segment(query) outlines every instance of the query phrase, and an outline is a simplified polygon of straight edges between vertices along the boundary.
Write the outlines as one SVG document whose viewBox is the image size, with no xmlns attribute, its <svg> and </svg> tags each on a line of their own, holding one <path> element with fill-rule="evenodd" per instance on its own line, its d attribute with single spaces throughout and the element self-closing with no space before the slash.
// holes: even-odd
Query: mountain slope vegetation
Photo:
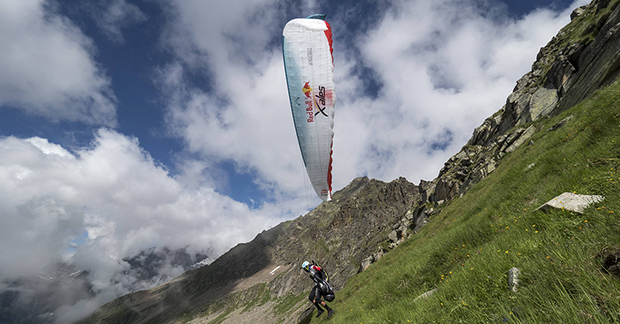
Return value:
<svg viewBox="0 0 620 324">
<path fill-rule="evenodd" d="M 619 254 L 620 248 L 620 100 L 620 82 L 598 92 L 592 100 L 587 100 L 560 115 L 534 124 L 538 132 L 533 135 L 532 142 L 507 157 L 494 173 L 474 186 L 462 197 L 451 201 L 419 232 L 360 274 L 351 279 L 332 304 L 338 311 L 331 323 L 437 323 L 442 322 L 487 323 L 503 322 L 518 323 L 620 323 L 620 278 L 605 269 L 605 256 Z M 602 195 L 606 199 L 585 210 L 583 214 L 562 210 L 547 212 L 535 209 L 562 192 Z M 515 292 L 508 288 L 508 273 L 513 266 L 520 270 L 520 283 Z M 570 115 L 570 121 L 555 131 L 547 130 Z M 415 298 L 434 289 L 434 293 L 426 298 Z M 322 322 L 320 318 L 311 322 Z"/>
</svg>

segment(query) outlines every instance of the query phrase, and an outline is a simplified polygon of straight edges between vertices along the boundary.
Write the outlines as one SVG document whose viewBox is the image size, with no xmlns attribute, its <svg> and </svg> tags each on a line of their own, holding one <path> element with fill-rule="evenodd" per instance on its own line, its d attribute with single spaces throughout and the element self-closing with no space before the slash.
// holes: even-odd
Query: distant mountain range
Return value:
<svg viewBox="0 0 620 324">
<path fill-rule="evenodd" d="M 88 269 L 79 269 L 74 266 L 59 261 L 54 268 L 45 273 L 30 277 L 23 277 L 17 280 L 0 282 L 0 323 L 52 323 L 55 318 L 54 312 L 60 307 L 73 304 L 79 300 L 86 300 L 95 297 Z M 133 291 L 150 288 L 174 279 L 165 274 L 164 267 L 178 268 L 182 272 L 200 267 L 214 261 L 204 253 L 198 253 L 192 256 L 184 249 L 171 250 L 167 248 L 158 249 L 152 248 L 141 252 L 136 256 L 124 259 L 130 266 L 125 274 L 136 279 L 134 285 L 127 288 Z"/>
</svg>

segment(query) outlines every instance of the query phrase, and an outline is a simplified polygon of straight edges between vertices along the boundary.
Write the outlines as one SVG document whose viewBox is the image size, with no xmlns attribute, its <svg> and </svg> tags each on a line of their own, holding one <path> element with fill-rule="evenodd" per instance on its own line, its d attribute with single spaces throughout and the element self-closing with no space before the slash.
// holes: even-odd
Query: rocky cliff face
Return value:
<svg viewBox="0 0 620 324">
<path fill-rule="evenodd" d="M 620 9 L 618 0 L 595 0 L 590 4 L 576 9 L 571 16 L 572 21 L 564 28 L 540 51 L 530 71 L 519 80 L 512 94 L 508 97 L 505 105 L 496 113 L 484 121 L 482 125 L 475 129 L 471 138 L 461 151 L 447 161 L 436 179 L 426 184 L 427 190 L 426 194 L 430 202 L 436 203 L 455 198 L 495 170 L 502 157 L 527 143 L 536 130 L 532 122 L 551 115 L 556 115 L 569 108 L 591 95 L 598 89 L 617 79 L 620 73 Z"/>
<path fill-rule="evenodd" d="M 417 186 L 402 178 L 389 183 L 363 178 L 355 179 L 349 186 L 334 194 L 333 201 L 322 204 L 310 213 L 260 234 L 250 243 L 238 245 L 210 265 L 189 272 L 165 285 L 119 298 L 85 321 L 89 323 L 161 323 L 181 317 L 194 323 L 205 323 L 217 318 L 219 322 L 297 322 L 309 305 L 299 302 L 290 304 L 284 316 L 273 317 L 273 297 L 299 296 L 307 292 L 309 279 L 298 269 L 302 261 L 313 258 L 330 270 L 332 282 L 336 289 L 342 288 L 348 280 L 415 232 L 439 211 L 443 202 L 457 197 L 493 172 L 504 156 L 531 142 L 530 138 L 537 130 L 532 122 L 566 110 L 617 78 L 620 73 L 620 0 L 594 0 L 591 4 L 577 9 L 571 14 L 572 21 L 540 51 L 531 71 L 522 77 L 502 108 L 476 128 L 467 144 L 447 162 L 433 181 L 423 181 Z"/>
</svg>

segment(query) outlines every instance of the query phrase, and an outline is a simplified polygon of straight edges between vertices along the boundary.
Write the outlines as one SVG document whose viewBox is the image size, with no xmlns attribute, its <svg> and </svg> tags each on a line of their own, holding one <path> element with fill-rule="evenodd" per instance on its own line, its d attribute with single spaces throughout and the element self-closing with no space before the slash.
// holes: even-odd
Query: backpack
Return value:
<svg viewBox="0 0 620 324">
<path fill-rule="evenodd" d="M 319 281 L 319 288 L 321 289 L 321 293 L 324 297 L 326 301 L 330 302 L 334 300 L 335 296 L 332 285 L 327 281 L 329 280 L 329 276 L 326 270 L 315 262 L 316 261 L 312 261 L 314 266 L 315 265 L 321 268 L 321 271 L 324 275 L 324 279 Z"/>
<path fill-rule="evenodd" d="M 320 288 L 323 296 L 324 296 L 325 300 L 329 302 L 333 301 L 335 299 L 335 295 L 333 291 L 333 287 L 326 281 L 322 281 L 319 285 Z"/>
</svg>

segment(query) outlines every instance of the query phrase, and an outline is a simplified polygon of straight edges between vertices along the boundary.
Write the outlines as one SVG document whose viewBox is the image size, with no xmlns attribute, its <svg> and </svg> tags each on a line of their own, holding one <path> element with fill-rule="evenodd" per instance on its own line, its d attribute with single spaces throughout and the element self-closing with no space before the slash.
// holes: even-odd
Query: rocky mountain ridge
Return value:
<svg viewBox="0 0 620 324">
<path fill-rule="evenodd" d="M 189 272 L 165 285 L 122 297 L 106 305 L 85 323 L 145 323 L 178 322 L 205 323 L 215 320 L 219 323 L 254 322 L 297 322 L 308 316 L 308 303 L 301 297 L 307 291 L 307 279 L 298 269 L 303 259 L 314 258 L 329 270 L 336 290 L 343 288 L 347 281 L 415 232 L 441 210 L 442 204 L 459 196 L 493 172 L 505 156 L 523 145 L 531 145 L 532 134 L 541 130 L 532 122 L 560 113 L 593 94 L 596 90 L 618 78 L 620 71 L 620 0 L 595 0 L 573 12 L 571 23 L 561 30 L 539 53 L 531 71 L 522 77 L 502 108 L 476 128 L 467 144 L 455 155 L 447 161 L 436 179 L 415 185 L 403 178 L 387 183 L 366 178 L 355 179 L 349 186 L 334 194 L 333 201 L 324 203 L 308 214 L 259 234 L 252 242 L 238 245 L 209 265 Z M 291 299 L 284 315 L 276 316 L 271 308 L 276 306 L 274 299 Z"/>
<path fill-rule="evenodd" d="M 571 16 L 572 22 L 565 27 L 544 47 L 540 51 L 530 71 L 519 80 L 502 108 L 476 128 L 467 144 L 455 155 L 447 161 L 436 179 L 429 183 L 424 183 L 429 201 L 436 203 L 454 198 L 462 194 L 473 185 L 493 172 L 502 157 L 529 141 L 530 137 L 537 131 L 531 123 L 542 118 L 559 114 L 591 95 L 601 87 L 607 85 L 618 77 L 620 72 L 620 11 L 618 1 L 604 0 L 595 0 L 590 4 L 576 9 Z"/>
<path fill-rule="evenodd" d="M 358 177 L 349 186 L 335 193 L 332 201 L 321 205 L 306 215 L 279 225 L 261 233 L 251 242 L 238 245 L 207 266 L 189 271 L 165 285 L 121 297 L 108 304 L 98 313 L 82 322 L 87 323 L 155 323 L 168 322 L 189 312 L 195 312 L 198 304 L 199 313 L 211 317 L 220 315 L 265 295 L 279 297 L 303 294 L 307 289 L 307 277 L 301 274 L 299 266 L 304 260 L 313 258 L 328 269 L 331 275 L 330 281 L 336 289 L 342 288 L 348 279 L 359 272 L 362 259 L 376 250 L 378 245 L 386 241 L 387 236 L 400 218 L 395 215 L 404 216 L 412 204 L 421 199 L 419 187 L 402 178 L 389 183 Z"/>
</svg>

